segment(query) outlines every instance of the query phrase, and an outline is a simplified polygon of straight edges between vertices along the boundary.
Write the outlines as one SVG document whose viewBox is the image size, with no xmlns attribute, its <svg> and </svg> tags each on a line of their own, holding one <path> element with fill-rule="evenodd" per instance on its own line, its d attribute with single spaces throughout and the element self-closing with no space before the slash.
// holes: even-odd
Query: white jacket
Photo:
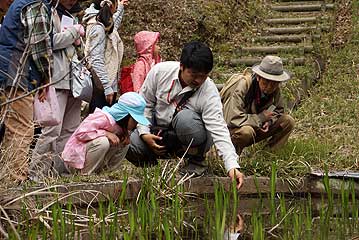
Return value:
<svg viewBox="0 0 359 240">
<path fill-rule="evenodd" d="M 182 88 L 179 79 L 180 62 L 175 62 L 167 61 L 155 65 L 148 74 L 140 91 L 140 93 L 146 101 L 145 115 L 151 122 L 153 115 L 156 117 L 156 122 L 158 126 L 169 127 L 176 107 L 176 103 L 180 101 L 184 93 L 193 90 L 189 86 Z M 215 85 L 211 79 L 207 78 L 204 82 L 188 100 L 185 107 L 201 115 L 203 121 L 207 130 L 210 134 L 217 149 L 219 156 L 223 158 L 225 167 L 227 171 L 233 168 L 239 168 L 238 159 L 235 149 L 231 141 L 229 131 L 223 117 L 222 105 L 219 93 Z M 150 128 L 142 125 L 137 126 L 140 135 L 150 133 Z"/>
</svg>

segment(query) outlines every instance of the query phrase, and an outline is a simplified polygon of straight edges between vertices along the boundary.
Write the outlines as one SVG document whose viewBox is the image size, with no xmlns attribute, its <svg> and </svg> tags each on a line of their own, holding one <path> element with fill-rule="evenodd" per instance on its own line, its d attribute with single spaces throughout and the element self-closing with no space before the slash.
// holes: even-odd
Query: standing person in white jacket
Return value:
<svg viewBox="0 0 359 240">
<path fill-rule="evenodd" d="M 84 28 L 80 25 L 69 26 L 65 29 L 61 29 L 61 21 L 64 16 L 71 18 L 70 9 L 76 5 L 78 0 L 60 0 L 56 8 L 52 9 L 53 31 L 53 46 L 54 68 L 52 79 L 53 82 L 61 80 L 54 85 L 60 109 L 59 113 L 61 121 L 58 125 L 49 127 L 44 127 L 33 151 L 30 167 L 29 178 L 35 181 L 41 180 L 54 173 L 60 174 L 66 171 L 60 156 L 68 139 L 80 124 L 81 118 L 81 100 L 74 98 L 72 94 L 70 86 L 71 78 L 71 58 L 77 58 L 75 46 L 73 45 L 76 40 L 80 38 L 80 34 L 84 34 Z"/>
<path fill-rule="evenodd" d="M 214 142 L 220 156 L 224 161 L 224 165 L 230 178 L 237 181 L 238 190 L 242 185 L 244 176 L 239 170 L 238 157 L 230 138 L 229 131 L 223 117 L 222 106 L 219 93 L 214 83 L 208 76 L 213 67 L 213 56 L 209 47 L 202 43 L 194 41 L 185 45 L 182 51 L 180 62 L 164 62 L 156 64 L 149 72 L 140 91 L 146 101 L 145 116 L 151 121 L 152 127 L 139 125 L 130 137 L 131 143 L 126 158 L 133 163 L 141 166 L 150 165 L 157 162 L 157 157 L 170 153 L 183 152 L 191 143 L 191 147 L 188 152 L 189 164 L 186 168 L 187 172 L 199 174 L 195 169 L 203 166 L 204 156 Z"/>
<path fill-rule="evenodd" d="M 86 9 L 83 21 L 86 26 L 86 39 L 85 54 L 88 58 L 92 71 L 94 83 L 94 89 L 92 99 L 90 103 L 89 110 L 90 114 L 94 112 L 95 108 L 101 108 L 105 106 L 110 106 L 116 102 L 116 97 L 118 90 L 118 82 L 123 53 L 123 43 L 119 35 L 118 30 L 120 26 L 124 12 L 124 6 L 127 5 L 128 0 L 94 0 L 90 7 Z"/>
</svg>

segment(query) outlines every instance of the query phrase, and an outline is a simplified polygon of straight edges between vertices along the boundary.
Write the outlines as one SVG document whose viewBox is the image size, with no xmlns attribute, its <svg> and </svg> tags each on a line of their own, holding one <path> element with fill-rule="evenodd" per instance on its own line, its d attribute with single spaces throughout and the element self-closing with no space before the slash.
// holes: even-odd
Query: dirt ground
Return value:
<svg viewBox="0 0 359 240">
<path fill-rule="evenodd" d="M 169 1 L 165 0 L 152 1 L 140 0 L 135 1 L 130 1 L 129 5 L 125 7 L 125 13 L 120 31 L 120 35 L 124 43 L 125 48 L 124 61 L 125 65 L 135 60 L 136 55 L 133 40 L 133 36 L 141 30 L 156 31 L 160 32 L 161 36 L 161 40 L 160 44 L 161 48 L 162 56 L 164 60 L 178 60 L 183 44 L 191 40 L 199 40 L 205 42 L 216 52 L 222 52 L 235 49 L 244 40 L 243 31 L 251 22 L 255 22 L 259 8 L 254 7 L 252 1 L 246 1 L 226 0 L 220 1 L 212 0 L 208 1 L 198 0 L 185 0 L 187 1 L 173 0 Z M 83 3 L 84 7 L 89 5 L 89 1 Z"/>
</svg>

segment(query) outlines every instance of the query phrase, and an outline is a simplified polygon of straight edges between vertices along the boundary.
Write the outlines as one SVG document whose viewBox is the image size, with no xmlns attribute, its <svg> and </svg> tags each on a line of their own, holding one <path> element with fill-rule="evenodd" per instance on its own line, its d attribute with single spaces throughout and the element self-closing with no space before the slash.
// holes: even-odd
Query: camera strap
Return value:
<svg viewBox="0 0 359 240">
<path fill-rule="evenodd" d="M 184 94 L 182 98 L 178 104 L 177 105 L 172 119 L 181 111 L 183 107 L 187 102 L 190 97 L 195 93 L 197 89 L 194 89 L 185 93 Z"/>
</svg>

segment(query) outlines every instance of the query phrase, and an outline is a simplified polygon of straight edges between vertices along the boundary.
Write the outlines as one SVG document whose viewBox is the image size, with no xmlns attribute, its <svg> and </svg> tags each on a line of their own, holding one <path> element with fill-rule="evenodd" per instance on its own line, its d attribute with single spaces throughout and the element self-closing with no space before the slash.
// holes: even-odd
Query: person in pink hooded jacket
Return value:
<svg viewBox="0 0 359 240">
<path fill-rule="evenodd" d="M 136 63 L 134 65 L 132 77 L 133 87 L 134 91 L 139 92 L 140 89 L 146 78 L 147 74 L 153 66 L 161 61 L 160 52 L 160 48 L 158 44 L 160 37 L 160 32 L 142 31 L 136 34 L 134 38 L 135 45 L 138 56 Z"/>
</svg>

